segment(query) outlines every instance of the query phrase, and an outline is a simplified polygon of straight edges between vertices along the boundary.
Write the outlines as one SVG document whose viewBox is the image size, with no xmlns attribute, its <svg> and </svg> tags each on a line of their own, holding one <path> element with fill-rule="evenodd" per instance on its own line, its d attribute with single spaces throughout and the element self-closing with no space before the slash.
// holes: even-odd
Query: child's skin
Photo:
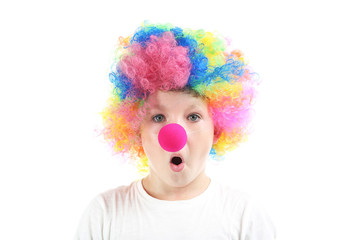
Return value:
<svg viewBox="0 0 360 240">
<path fill-rule="evenodd" d="M 146 100 L 150 105 L 148 113 L 141 126 L 141 135 L 142 145 L 149 161 L 150 170 L 149 175 L 144 178 L 142 183 L 148 194 L 157 199 L 170 201 L 191 199 L 203 193 L 208 187 L 210 183 L 210 179 L 205 172 L 206 163 L 212 146 L 219 139 L 214 134 L 214 127 L 212 119 L 208 111 L 207 103 L 199 97 L 195 97 L 191 94 L 182 92 L 169 92 L 157 91 Z M 185 129 L 188 138 L 185 146 L 180 150 L 176 152 L 168 152 L 161 147 L 158 141 L 158 134 L 161 128 L 170 123 L 175 123 L 179 124 Z M 180 154 L 185 162 L 185 166 L 183 170 L 179 172 L 174 172 L 170 167 L 170 162 L 172 154 Z"/>
</svg>

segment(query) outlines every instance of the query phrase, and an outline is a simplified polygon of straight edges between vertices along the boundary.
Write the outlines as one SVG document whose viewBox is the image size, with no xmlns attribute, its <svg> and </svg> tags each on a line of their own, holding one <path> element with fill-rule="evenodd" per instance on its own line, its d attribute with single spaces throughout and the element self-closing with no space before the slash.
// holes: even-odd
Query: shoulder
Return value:
<svg viewBox="0 0 360 240">
<path fill-rule="evenodd" d="M 252 197 L 247 193 L 241 189 L 222 182 L 216 182 L 216 194 L 218 198 L 220 198 L 223 203 L 223 204 L 227 204 L 233 206 L 237 206 L 241 208 L 246 208 L 252 201 Z"/>
<path fill-rule="evenodd" d="M 136 182 L 132 182 L 131 184 L 127 185 L 122 185 L 115 188 L 109 189 L 98 194 L 91 200 L 90 205 L 91 206 L 95 208 L 100 208 L 104 211 L 107 211 L 113 209 L 121 204 L 128 202 L 129 202 L 130 198 L 134 195 L 134 190 Z"/>
<path fill-rule="evenodd" d="M 111 232 L 111 224 L 113 220 L 118 218 L 128 207 L 134 195 L 134 190 L 136 182 L 134 182 L 129 185 L 125 185 L 110 189 L 98 194 L 92 199 L 83 213 L 78 226 L 75 239 L 104 239 L 104 234 L 107 235 Z"/>
<path fill-rule="evenodd" d="M 98 199 L 107 203 L 109 203 L 113 201 L 120 201 L 125 200 L 133 195 L 136 187 L 136 180 L 128 185 L 122 185 L 115 188 L 109 189 L 98 194 L 97 197 Z"/>
<path fill-rule="evenodd" d="M 260 201 L 242 189 L 228 184 L 227 183 L 217 182 L 216 185 L 216 191 L 218 196 L 222 198 L 222 201 L 224 201 L 233 205 L 236 205 L 239 209 L 248 210 L 256 208 L 262 208 L 262 206 L 261 201 Z"/>
<path fill-rule="evenodd" d="M 276 230 L 274 225 L 271 219 L 266 210 L 263 206 L 262 202 L 251 195 L 247 193 L 241 189 L 225 184 L 219 184 L 218 189 L 219 195 L 221 195 L 223 203 L 232 209 L 232 216 L 233 222 L 237 224 L 240 228 L 241 235 L 241 239 L 275 239 L 276 234 Z"/>
</svg>

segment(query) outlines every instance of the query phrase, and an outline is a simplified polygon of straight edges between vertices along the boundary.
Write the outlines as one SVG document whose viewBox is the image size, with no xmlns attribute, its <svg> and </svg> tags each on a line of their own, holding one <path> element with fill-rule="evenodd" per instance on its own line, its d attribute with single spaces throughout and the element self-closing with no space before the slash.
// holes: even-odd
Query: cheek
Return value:
<svg viewBox="0 0 360 240">
<path fill-rule="evenodd" d="M 204 148 L 208 148 L 209 146 L 211 147 L 212 145 L 214 133 L 213 126 L 212 124 L 205 124 L 195 129 L 191 129 L 187 132 L 188 136 L 188 140 L 189 144 L 196 145 L 199 147 L 204 146 Z"/>
<path fill-rule="evenodd" d="M 150 126 L 146 126 L 142 128 L 141 136 L 142 144 L 144 147 L 149 146 L 153 146 L 159 143 L 157 139 L 158 133 L 160 129 L 157 128 L 159 127 Z"/>
</svg>

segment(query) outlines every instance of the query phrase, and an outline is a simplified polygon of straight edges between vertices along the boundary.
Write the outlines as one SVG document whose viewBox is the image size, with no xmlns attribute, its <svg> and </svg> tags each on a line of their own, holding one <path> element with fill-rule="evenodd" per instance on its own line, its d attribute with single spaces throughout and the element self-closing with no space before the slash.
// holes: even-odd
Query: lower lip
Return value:
<svg viewBox="0 0 360 240">
<path fill-rule="evenodd" d="M 170 163 L 170 168 L 175 172 L 179 172 L 183 170 L 185 166 L 184 162 L 180 163 L 182 164 L 176 165 L 172 163 Z"/>
</svg>

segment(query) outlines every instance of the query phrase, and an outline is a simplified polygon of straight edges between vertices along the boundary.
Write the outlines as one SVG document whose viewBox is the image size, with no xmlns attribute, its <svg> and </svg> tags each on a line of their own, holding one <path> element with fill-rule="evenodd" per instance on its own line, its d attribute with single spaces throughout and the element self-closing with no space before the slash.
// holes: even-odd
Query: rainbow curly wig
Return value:
<svg viewBox="0 0 360 240">
<path fill-rule="evenodd" d="M 239 143 L 246 140 L 257 80 L 256 75 L 244 61 L 243 55 L 238 49 L 227 53 L 226 48 L 229 44 L 223 37 L 201 30 L 180 29 L 169 24 L 163 25 L 157 25 L 144 22 L 131 37 L 120 37 L 115 56 L 115 60 L 109 75 L 113 89 L 107 105 L 102 114 L 104 126 L 102 132 L 105 138 L 111 145 L 115 153 L 119 153 L 137 165 L 138 171 L 141 175 L 147 174 L 149 170 L 148 160 L 141 145 L 140 128 L 141 123 L 146 113 L 146 97 L 157 90 L 168 91 L 180 91 L 189 92 L 203 98 L 206 102 L 214 123 L 214 134 L 218 134 L 219 138 L 210 151 L 210 156 L 216 160 L 222 160 L 224 154 L 236 148 Z"/>
</svg>

